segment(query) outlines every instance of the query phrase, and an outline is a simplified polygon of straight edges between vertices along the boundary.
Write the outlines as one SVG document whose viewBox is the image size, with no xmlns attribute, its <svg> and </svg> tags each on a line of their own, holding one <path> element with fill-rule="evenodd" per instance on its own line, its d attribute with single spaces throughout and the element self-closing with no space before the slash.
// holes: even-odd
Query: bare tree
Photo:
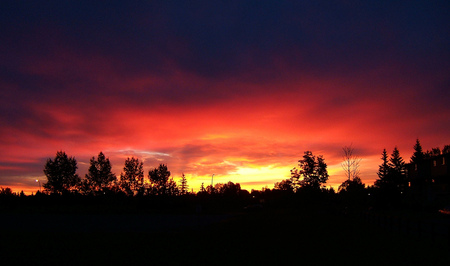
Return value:
<svg viewBox="0 0 450 266">
<path fill-rule="evenodd" d="M 362 182 L 359 176 L 360 175 L 359 166 L 361 159 L 354 155 L 354 149 L 351 144 L 350 146 L 345 146 L 342 148 L 343 152 L 343 161 L 341 164 L 347 178 L 339 187 L 338 190 L 339 193 L 344 192 L 348 192 L 353 194 L 358 193 L 364 190 L 365 186 Z"/>
<path fill-rule="evenodd" d="M 359 177 L 360 173 L 359 169 L 361 158 L 359 158 L 355 155 L 354 154 L 354 149 L 351 144 L 350 146 L 345 146 L 341 149 L 343 149 L 343 161 L 341 165 L 343 169 L 344 170 L 348 180 L 353 180 L 358 177 Z"/>
</svg>

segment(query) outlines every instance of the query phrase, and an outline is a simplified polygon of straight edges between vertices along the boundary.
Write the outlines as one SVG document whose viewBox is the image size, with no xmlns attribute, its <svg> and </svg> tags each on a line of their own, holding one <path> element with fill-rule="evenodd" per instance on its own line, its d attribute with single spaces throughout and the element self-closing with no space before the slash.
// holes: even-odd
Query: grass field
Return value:
<svg viewBox="0 0 450 266">
<path fill-rule="evenodd" d="M 416 237 L 394 232 L 366 223 L 363 219 L 316 211 L 289 208 L 266 210 L 244 213 L 198 215 L 192 214 L 105 214 L 95 215 L 73 214 L 0 214 L 2 229 L 1 244 L 0 248 L 2 265 L 26 265 L 39 264 L 62 265 L 91 265 L 95 264 L 128 265 L 138 264 L 151 265 L 256 265 L 286 265 L 294 263 L 301 265 L 324 265 L 329 264 L 344 265 L 450 265 L 450 247 L 446 241 L 431 242 L 430 239 Z"/>
<path fill-rule="evenodd" d="M 64 214 L 35 222 L 43 216 L 21 216 L 22 224 L 9 225 L 5 219 L 11 220 L 13 216 L 3 216 L 1 244 L 0 248 L 2 265 L 25 265 L 40 264 L 63 265 L 135 265 L 256 265 L 289 265 L 293 263 L 300 265 L 324 265 L 328 264 L 343 265 L 450 265 L 450 246 L 446 243 L 432 243 L 427 239 L 422 239 L 397 233 L 391 233 L 381 228 L 366 223 L 361 219 L 320 212 L 303 211 L 292 209 L 274 209 L 245 213 L 237 213 L 225 215 L 191 215 L 163 216 L 141 215 L 135 216 L 128 214 L 87 219 L 81 215 L 68 216 Z M 99 230 L 99 223 L 120 223 L 120 226 L 106 226 L 107 230 Z M 34 223 L 51 223 L 46 226 L 33 228 Z M 85 224 L 78 228 L 73 224 Z"/>
</svg>

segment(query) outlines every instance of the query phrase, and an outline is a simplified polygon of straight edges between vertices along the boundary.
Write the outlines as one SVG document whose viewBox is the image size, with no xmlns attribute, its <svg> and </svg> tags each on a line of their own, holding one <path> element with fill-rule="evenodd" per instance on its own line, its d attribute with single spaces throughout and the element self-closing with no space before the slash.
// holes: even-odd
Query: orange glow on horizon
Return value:
<svg viewBox="0 0 450 266">
<path fill-rule="evenodd" d="M 187 180 L 190 191 L 198 192 L 203 182 L 205 188 L 211 184 L 212 173 L 214 175 L 213 184 L 231 182 L 240 184 L 242 189 L 247 189 L 250 193 L 252 189 L 259 190 L 266 188 L 273 189 L 275 183 L 290 178 L 290 170 L 298 165 L 283 165 L 279 164 L 273 165 L 259 165 L 250 163 L 246 164 L 251 160 L 243 158 L 239 158 L 240 166 L 238 166 L 232 171 L 228 173 L 217 173 L 212 170 L 207 174 L 200 175 L 184 172 Z M 46 177 L 42 174 L 38 176 L 28 178 L 30 184 L 26 184 L 9 186 L 16 194 L 22 191 L 27 195 L 35 194 L 39 189 L 39 184 L 35 182 L 36 178 L 40 181 L 41 189 L 43 189 L 42 185 L 46 182 Z M 345 179 L 340 163 L 332 165 L 328 165 L 328 172 L 330 176 L 329 181 L 324 185 L 328 188 L 333 187 L 336 192 L 339 186 Z M 231 162 L 237 162 L 236 158 L 227 158 L 230 160 L 208 165 L 213 169 L 217 170 L 222 165 L 229 165 L 236 166 Z M 169 171 L 171 171 L 171 177 L 179 184 L 182 172 L 179 173 L 172 171 L 169 165 Z M 123 166 L 113 165 L 113 171 L 119 179 Z M 144 159 L 144 180 L 148 183 L 148 171 L 151 167 L 145 164 Z M 372 175 L 372 179 L 364 178 L 361 180 L 368 185 L 372 185 L 377 175 Z M 140 157 L 130 153 L 126 155 L 121 155 L 120 158 L 124 160 L 129 157 L 136 157 L 143 161 Z M 87 171 L 88 163 L 81 162 L 84 171 Z M 85 173 L 82 173 L 79 169 L 78 174 L 83 178 Z M 364 173 L 368 170 L 362 167 L 361 172 Z M 207 162 L 204 158 L 201 162 Z"/>
</svg>

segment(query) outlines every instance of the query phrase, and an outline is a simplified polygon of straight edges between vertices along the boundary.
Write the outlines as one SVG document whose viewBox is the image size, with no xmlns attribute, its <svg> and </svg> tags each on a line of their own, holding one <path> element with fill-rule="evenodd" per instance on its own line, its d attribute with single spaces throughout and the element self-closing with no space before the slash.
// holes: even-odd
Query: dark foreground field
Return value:
<svg viewBox="0 0 450 266">
<path fill-rule="evenodd" d="M 300 265 L 323 265 L 327 264 L 346 265 L 450 265 L 450 246 L 444 241 L 431 243 L 428 239 L 410 236 L 399 233 L 391 233 L 386 230 L 367 223 L 362 219 L 321 212 L 304 211 L 289 209 L 276 210 L 272 209 L 245 213 L 204 215 L 184 214 L 175 215 L 165 214 L 104 214 L 100 215 L 74 214 L 0 214 L 2 229 L 0 252 L 0 265 L 27 265 L 40 264 L 63 265 L 168 265 L 196 264 L 213 265 L 281 265 L 294 263 Z"/>
</svg>

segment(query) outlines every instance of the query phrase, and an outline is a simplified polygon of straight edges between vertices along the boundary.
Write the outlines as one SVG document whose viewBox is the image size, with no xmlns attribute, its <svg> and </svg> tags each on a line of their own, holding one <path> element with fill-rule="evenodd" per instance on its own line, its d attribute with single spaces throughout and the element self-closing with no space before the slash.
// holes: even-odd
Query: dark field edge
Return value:
<svg viewBox="0 0 450 266">
<path fill-rule="evenodd" d="M 218 215 L 190 214 L 171 216 L 167 214 L 159 214 L 157 220 L 153 214 L 143 215 L 127 214 L 103 216 L 103 220 L 85 220 L 86 227 L 100 221 L 113 223 L 119 220 L 125 226 L 108 230 L 44 230 L 24 228 L 33 226 L 33 221 L 28 221 L 12 230 L 2 227 L 0 252 L 2 265 L 31 265 L 36 264 L 59 265 L 241 265 L 290 265 L 294 263 L 300 265 L 324 265 L 331 264 L 342 265 L 450 265 L 449 246 L 445 241 L 431 242 L 424 238 L 389 231 L 366 221 L 359 216 L 347 215 L 315 210 L 304 210 L 293 208 L 278 208 L 246 212 L 237 212 Z M 49 220 L 49 229 L 55 223 L 64 223 L 57 226 L 62 226 L 70 220 L 83 223 L 83 215 L 56 214 L 59 220 Z M 164 226 L 165 218 L 172 226 Z M 129 231 L 130 226 L 135 228 Z"/>
</svg>

